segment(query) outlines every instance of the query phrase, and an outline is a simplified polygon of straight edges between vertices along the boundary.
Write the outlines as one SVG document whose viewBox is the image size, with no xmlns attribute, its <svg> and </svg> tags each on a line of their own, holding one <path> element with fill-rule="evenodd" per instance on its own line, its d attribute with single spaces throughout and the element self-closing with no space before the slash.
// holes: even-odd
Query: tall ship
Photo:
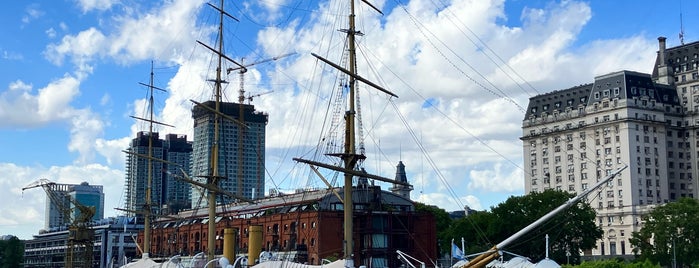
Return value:
<svg viewBox="0 0 699 268">
<path fill-rule="evenodd" d="M 215 77 L 210 79 L 214 89 L 213 100 L 202 102 L 192 100 L 195 128 L 207 123 L 210 130 L 204 130 L 206 141 L 198 140 L 195 132 L 192 174 L 180 173 L 173 175 L 193 185 L 192 209 L 152 218 L 148 232 L 141 233 L 136 241 L 147 246 L 148 258 L 156 261 L 181 262 L 196 267 L 224 260 L 228 263 L 245 263 L 249 265 L 274 265 L 280 262 L 290 262 L 308 265 L 322 265 L 330 263 L 345 267 L 396 267 L 402 264 L 396 252 L 410 255 L 424 263 L 434 263 L 437 257 L 436 227 L 432 213 L 417 211 L 418 204 L 410 200 L 410 192 L 413 188 L 407 179 L 404 164 L 397 160 L 395 178 L 388 178 L 368 173 L 363 165 L 366 159 L 359 96 L 360 86 L 394 99 L 397 95 L 358 74 L 355 39 L 362 34 L 355 26 L 355 4 L 361 4 L 375 10 L 368 2 L 348 1 L 347 28 L 339 29 L 345 40 L 341 53 L 330 53 L 340 58 L 337 64 L 323 56 L 313 53 L 312 57 L 337 76 L 329 90 L 328 106 L 333 107 L 325 117 L 332 122 L 319 139 L 314 153 L 292 159 L 302 168 L 317 176 L 316 180 L 323 181 L 327 187 L 301 187 L 291 192 L 271 189 L 265 197 L 262 183 L 241 183 L 248 177 L 265 182 L 264 163 L 260 164 L 263 169 L 249 172 L 242 160 L 232 171 L 222 167 L 224 151 L 227 157 L 237 156 L 240 161 L 247 152 L 240 145 L 253 143 L 259 145 L 265 135 L 253 137 L 244 133 L 261 133 L 258 129 L 266 123 L 266 113 L 254 112 L 254 106 L 242 103 L 244 97 L 241 85 L 239 103 L 227 103 L 222 100 L 222 89 L 226 83 L 223 70 L 244 70 L 247 66 L 223 54 L 223 20 L 230 17 L 222 0 L 218 6 L 208 5 L 218 12 L 220 20 L 216 46 L 197 41 L 213 54 L 216 68 Z M 226 147 L 227 131 L 232 131 L 239 140 L 238 145 Z M 197 145 L 209 148 L 205 162 L 197 157 Z M 258 155 L 257 161 L 264 161 L 264 146 L 258 146 L 252 151 Z M 392 187 L 385 191 L 376 182 L 388 183 Z M 131 265 L 127 267 L 149 267 L 153 263 L 144 261 L 142 266 Z M 338 186 L 334 182 L 334 177 L 342 177 Z M 314 123 L 320 127 L 323 121 Z"/>
</svg>

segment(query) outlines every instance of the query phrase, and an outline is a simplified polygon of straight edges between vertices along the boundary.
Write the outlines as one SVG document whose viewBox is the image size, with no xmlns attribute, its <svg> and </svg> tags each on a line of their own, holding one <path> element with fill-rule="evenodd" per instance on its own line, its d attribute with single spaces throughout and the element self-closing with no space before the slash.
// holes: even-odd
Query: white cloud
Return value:
<svg viewBox="0 0 699 268">
<path fill-rule="evenodd" d="M 50 44 L 48 45 L 44 54 L 49 61 L 57 65 L 61 65 L 65 57 L 69 55 L 72 59 L 72 62 L 79 67 L 92 61 L 92 57 L 99 53 L 102 53 L 107 40 L 106 36 L 96 28 L 93 27 L 81 32 L 75 36 L 65 35 L 59 44 Z"/>
<path fill-rule="evenodd" d="M 470 171 L 469 174 L 470 181 L 467 188 L 472 191 L 503 192 L 512 192 L 523 191 L 524 187 L 524 175 L 522 170 L 515 167 L 503 167 L 503 164 L 498 163 L 493 166 L 489 166 L 484 169 L 477 170 L 475 169 Z"/>
<path fill-rule="evenodd" d="M 131 137 L 123 137 L 123 138 L 112 140 L 107 140 L 98 138 L 95 143 L 95 150 L 102 156 L 106 159 L 108 165 L 114 167 L 123 167 L 125 160 L 125 153 L 122 151 L 128 148 L 131 141 Z"/>
<path fill-rule="evenodd" d="M 464 207 L 467 206 L 472 209 L 477 210 L 482 210 L 484 209 L 481 204 L 479 199 L 473 195 L 461 196 L 456 200 L 452 197 L 448 195 L 438 192 L 434 192 L 430 193 L 418 193 L 415 199 L 418 202 L 439 207 L 449 212 L 454 211 L 464 210 Z M 414 199 L 415 194 L 413 194 Z"/>
<path fill-rule="evenodd" d="M 45 13 L 44 11 L 40 9 L 39 4 L 32 4 L 28 6 L 27 6 L 25 10 L 25 14 L 22 18 L 22 22 L 25 24 L 29 23 L 34 20 L 44 15 Z"/>
<path fill-rule="evenodd" d="M 27 84 L 20 80 L 18 80 L 10 84 L 8 89 L 4 91 L 0 94 L 0 118 L 4 118 L 0 122 L 0 127 L 35 127 L 47 123 L 61 121 L 71 116 L 73 109 L 70 104 L 79 92 L 79 81 L 73 77 L 66 76 L 62 78 L 54 81 L 45 87 L 38 90 L 36 94 L 32 94 L 32 85 Z"/>
<path fill-rule="evenodd" d="M 104 126 L 100 117 L 89 109 L 76 109 L 70 105 L 79 94 L 80 79 L 66 75 L 62 78 L 53 81 L 43 88 L 39 89 L 36 94 L 32 94 L 32 86 L 19 80 L 12 83 L 7 90 L 0 94 L 0 119 L 0 127 L 9 128 L 15 127 L 24 128 L 38 128 L 51 123 L 62 123 L 70 128 L 70 141 L 67 149 L 72 152 L 79 152 L 77 163 L 84 164 L 94 161 L 94 150 L 96 138 L 102 135 Z"/>
<path fill-rule="evenodd" d="M 79 92 L 80 81 L 73 77 L 66 76 L 62 78 L 52 82 L 47 87 L 40 89 L 37 96 L 38 112 L 38 116 L 46 121 L 50 121 L 56 119 L 61 119 L 69 117 L 72 109 L 70 109 L 70 103 L 76 96 Z"/>
<path fill-rule="evenodd" d="M 95 161 L 94 156 L 97 138 L 102 136 L 103 134 L 104 125 L 102 121 L 99 117 L 88 110 L 80 110 L 75 113 L 71 120 L 71 138 L 67 149 L 72 152 L 79 152 L 79 157 L 75 160 L 76 164 L 84 165 Z"/>
<path fill-rule="evenodd" d="M 84 13 L 95 10 L 102 11 L 110 9 L 112 6 L 120 2 L 119 0 L 76 0 L 83 12 Z"/>
<path fill-rule="evenodd" d="M 56 37 L 57 35 L 57 33 L 55 29 L 53 28 L 49 28 L 49 29 L 45 31 L 45 32 L 47 36 L 48 37 L 52 39 Z"/>
<path fill-rule="evenodd" d="M 91 70 L 88 64 L 94 61 L 96 57 L 108 57 L 117 62 L 124 64 L 147 59 L 157 59 L 167 62 L 180 53 L 188 53 L 196 37 L 202 34 L 193 20 L 203 1 L 194 1 L 181 0 L 177 1 L 166 1 L 163 6 L 159 6 L 145 13 L 130 13 L 120 17 L 106 18 L 115 26 L 112 33 L 106 33 L 100 29 L 92 27 L 82 31 L 75 35 L 65 35 L 60 42 L 48 45 L 44 53 L 47 59 L 53 63 L 58 65 L 62 64 L 65 57 L 69 57 L 74 64 L 78 67 L 78 71 L 83 72 Z M 117 1 L 85 1 L 80 2 L 85 10 L 108 8 Z"/>
</svg>

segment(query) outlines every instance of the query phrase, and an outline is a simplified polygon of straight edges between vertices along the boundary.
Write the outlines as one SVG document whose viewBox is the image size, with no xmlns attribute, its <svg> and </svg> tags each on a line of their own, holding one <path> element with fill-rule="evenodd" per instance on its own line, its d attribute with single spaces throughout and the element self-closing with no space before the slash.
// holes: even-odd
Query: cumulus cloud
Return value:
<svg viewBox="0 0 699 268">
<path fill-rule="evenodd" d="M 0 118 L 4 119 L 0 121 L 0 127 L 4 128 L 15 127 L 36 127 L 46 123 L 62 121 L 70 117 L 74 110 L 70 105 L 79 92 L 79 86 L 80 82 L 74 77 L 66 76 L 52 82 L 45 87 L 38 90 L 38 92 L 33 92 L 33 86 L 22 81 L 18 80 L 10 84 L 7 90 L 0 93 Z"/>
</svg>

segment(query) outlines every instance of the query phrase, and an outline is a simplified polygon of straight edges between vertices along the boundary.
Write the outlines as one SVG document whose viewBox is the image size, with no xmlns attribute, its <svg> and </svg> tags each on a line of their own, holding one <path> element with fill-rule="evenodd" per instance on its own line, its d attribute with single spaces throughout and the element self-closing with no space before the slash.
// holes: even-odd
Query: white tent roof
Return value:
<svg viewBox="0 0 699 268">
<path fill-rule="evenodd" d="M 252 266 L 252 268 L 274 268 L 278 267 L 293 268 L 322 268 L 320 267 L 327 268 L 344 268 L 345 262 L 344 260 L 340 260 L 324 265 L 310 265 L 297 263 L 284 260 L 286 261 L 266 261 L 256 265 Z"/>
</svg>

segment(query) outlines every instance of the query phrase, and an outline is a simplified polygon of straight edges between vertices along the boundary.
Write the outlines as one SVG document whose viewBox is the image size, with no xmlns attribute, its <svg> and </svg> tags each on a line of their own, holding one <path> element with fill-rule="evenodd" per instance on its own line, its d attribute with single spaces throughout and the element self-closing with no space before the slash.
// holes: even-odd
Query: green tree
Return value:
<svg viewBox="0 0 699 268">
<path fill-rule="evenodd" d="M 498 243 L 506 239 L 564 203 L 575 195 L 560 191 L 548 190 L 543 192 L 516 197 L 510 197 L 506 201 L 491 209 L 491 212 L 479 212 L 457 221 L 453 224 L 449 231 L 450 237 L 466 237 L 466 252 L 471 253 L 481 252 L 491 248 Z M 580 263 L 579 251 L 592 249 L 596 244 L 596 240 L 602 237 L 603 232 L 595 223 L 596 215 L 594 211 L 588 204 L 581 202 L 563 211 L 533 230 L 506 246 L 502 250 L 531 258 L 535 262 L 544 258 L 546 253 L 545 244 L 545 235 L 549 234 L 550 258 L 559 263 Z"/>
<path fill-rule="evenodd" d="M 21 267 L 23 266 L 24 248 L 24 244 L 18 238 L 14 236 L 7 240 L 0 240 L 0 268 L 10 268 Z"/>
<path fill-rule="evenodd" d="M 493 223 L 495 222 L 495 216 L 493 213 L 485 211 L 477 211 L 463 218 L 454 221 L 447 231 L 447 235 L 450 239 L 442 242 L 443 247 L 450 248 L 451 239 L 452 238 L 456 239 L 455 243 L 460 247 L 460 239 L 463 237 L 465 241 L 465 249 L 462 249 L 466 255 L 485 251 L 492 247 L 493 241 L 489 239 L 497 232 Z"/>
<path fill-rule="evenodd" d="M 549 257 L 559 263 L 580 263 L 580 251 L 594 248 L 598 239 L 602 237 L 603 231 L 595 224 L 596 212 L 586 202 L 579 202 L 556 215 L 552 218 L 507 246 L 504 250 L 528 257 L 535 261 L 545 258 L 546 251 L 545 244 L 545 236 L 549 234 Z M 552 190 L 545 191 L 518 197 L 512 197 L 496 207 L 492 211 L 496 216 L 499 233 L 496 236 L 500 242 L 563 204 L 575 195 L 571 193 Z"/>
<path fill-rule="evenodd" d="M 448 237 L 446 232 L 451 224 L 452 220 L 449 215 L 450 214 L 443 209 L 433 206 L 432 206 L 416 202 L 415 207 L 416 212 L 427 212 L 433 214 L 435 220 L 437 233 L 436 234 L 438 241 L 444 241 Z M 444 248 L 443 243 L 439 244 L 436 243 L 435 245 L 440 253 L 444 253 L 444 250 L 448 250 L 450 247 Z"/>
<path fill-rule="evenodd" d="M 647 259 L 665 266 L 672 266 L 673 255 L 677 259 L 677 267 L 686 267 L 698 265 L 696 256 L 699 256 L 699 243 L 693 240 L 699 238 L 699 201 L 689 198 L 683 198 L 675 202 L 669 203 L 656 207 L 647 214 L 642 217 L 643 222 L 643 226 L 640 231 L 632 233 L 632 237 L 629 242 L 634 246 L 634 253 L 638 255 L 643 259 Z"/>
</svg>

